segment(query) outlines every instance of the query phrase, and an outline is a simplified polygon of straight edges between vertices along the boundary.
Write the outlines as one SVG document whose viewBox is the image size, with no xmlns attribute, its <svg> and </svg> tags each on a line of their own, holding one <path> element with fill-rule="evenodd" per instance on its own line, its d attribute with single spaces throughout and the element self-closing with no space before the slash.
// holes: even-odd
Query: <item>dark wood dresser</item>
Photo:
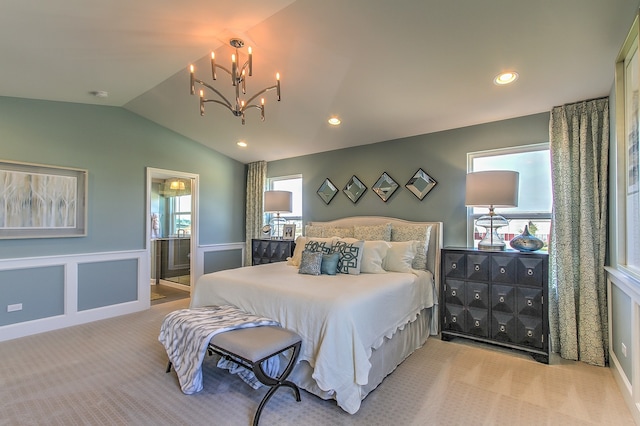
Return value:
<svg viewBox="0 0 640 426">
<path fill-rule="evenodd" d="M 282 240 L 260 239 L 252 239 L 252 265 L 256 265 L 270 263 L 285 261 L 289 257 L 293 255 L 293 251 L 295 247 L 295 242 L 292 240 Z"/>
<path fill-rule="evenodd" d="M 523 253 L 516 251 L 483 251 L 467 248 L 444 248 L 442 254 L 441 305 L 441 322 L 442 340 L 449 340 L 455 337 L 461 337 L 498 345 L 528 352 L 535 360 L 548 364 L 549 360 L 548 287 L 548 255 L 544 252 Z"/>
</svg>

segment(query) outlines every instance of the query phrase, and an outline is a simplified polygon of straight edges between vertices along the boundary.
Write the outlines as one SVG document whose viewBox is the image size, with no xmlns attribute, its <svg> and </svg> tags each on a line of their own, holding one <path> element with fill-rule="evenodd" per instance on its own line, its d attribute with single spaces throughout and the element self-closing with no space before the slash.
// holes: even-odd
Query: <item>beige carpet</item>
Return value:
<svg viewBox="0 0 640 426">
<path fill-rule="evenodd" d="M 250 425 L 256 408 L 264 393 L 265 389 L 255 391 L 235 376 L 231 376 L 205 361 L 203 391 L 190 397 L 181 393 L 174 373 L 165 374 L 166 355 L 157 337 L 162 318 L 170 311 L 186 307 L 188 299 L 155 305 L 148 311 L 0 343 L 0 425 Z M 447 343 L 432 337 L 426 345 L 411 356 L 364 401 L 361 410 L 354 415 L 346 414 L 333 403 L 302 392 L 302 402 L 297 403 L 288 389 L 279 390 L 265 408 L 260 425 L 556 425 L 579 425 L 592 424 L 633 425 L 632 419 L 609 369 L 554 359 L 553 366 L 540 364 L 523 355 L 491 349 L 457 340 Z"/>
</svg>

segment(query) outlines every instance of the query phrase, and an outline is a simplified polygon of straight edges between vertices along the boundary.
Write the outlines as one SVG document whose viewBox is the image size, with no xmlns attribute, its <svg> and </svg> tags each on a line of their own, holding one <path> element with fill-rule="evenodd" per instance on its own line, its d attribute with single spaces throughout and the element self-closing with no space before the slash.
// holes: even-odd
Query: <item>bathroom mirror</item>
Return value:
<svg viewBox="0 0 640 426">
<path fill-rule="evenodd" d="M 408 189 L 421 201 L 433 188 L 437 183 L 436 181 L 420 168 L 407 183 L 405 186 Z"/>
<path fill-rule="evenodd" d="M 355 203 L 360 199 L 367 189 L 367 188 L 354 174 L 344 187 L 343 191 L 352 202 Z"/>
<path fill-rule="evenodd" d="M 393 193 L 397 190 L 399 186 L 391 176 L 384 172 L 373 186 L 372 189 L 385 203 L 390 198 Z"/>
<path fill-rule="evenodd" d="M 328 205 L 337 193 L 338 191 L 334 184 L 327 178 L 325 180 L 317 191 L 317 193 L 324 202 Z"/>
</svg>

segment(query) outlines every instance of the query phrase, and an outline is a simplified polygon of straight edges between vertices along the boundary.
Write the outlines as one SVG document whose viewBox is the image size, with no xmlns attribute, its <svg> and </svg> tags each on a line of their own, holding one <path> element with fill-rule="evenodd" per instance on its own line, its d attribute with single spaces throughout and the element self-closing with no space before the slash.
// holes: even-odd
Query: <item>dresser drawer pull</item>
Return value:
<svg viewBox="0 0 640 426">
<path fill-rule="evenodd" d="M 504 325 L 500 325 L 499 329 L 500 329 L 501 332 L 505 332 L 506 328 Z"/>
<path fill-rule="evenodd" d="M 506 273 L 506 269 L 504 267 L 500 267 L 499 273 L 500 272 L 501 274 L 505 274 Z"/>
<path fill-rule="evenodd" d="M 451 265 L 451 269 L 455 269 L 454 270 L 457 268 L 457 264 L 456 263 L 452 263 Z"/>
<path fill-rule="evenodd" d="M 527 336 L 530 337 L 534 336 L 533 335 L 533 331 L 529 330 L 527 332 Z"/>
<path fill-rule="evenodd" d="M 527 306 L 531 307 L 532 305 L 533 307 L 533 303 L 531 299 L 527 299 Z"/>
<path fill-rule="evenodd" d="M 475 265 L 474 268 L 475 271 L 479 271 L 480 270 L 480 266 L 479 265 Z"/>
<path fill-rule="evenodd" d="M 457 317 L 453 316 L 451 321 L 454 323 L 458 322 L 457 321 Z"/>
<path fill-rule="evenodd" d="M 455 296 L 457 295 L 457 291 L 456 290 L 452 290 L 451 292 L 451 296 Z"/>
<path fill-rule="evenodd" d="M 480 323 L 477 319 L 474 324 L 475 324 L 475 327 L 479 327 L 480 325 Z"/>
<path fill-rule="evenodd" d="M 476 292 L 474 297 L 475 297 L 476 300 L 480 300 L 480 294 Z"/>
<path fill-rule="evenodd" d="M 527 275 L 529 276 L 533 276 L 534 274 L 534 273 L 533 269 L 528 269 L 527 271 Z"/>
<path fill-rule="evenodd" d="M 502 303 L 506 302 L 505 301 L 505 300 L 504 296 L 500 296 L 499 298 L 499 302 Z"/>
</svg>

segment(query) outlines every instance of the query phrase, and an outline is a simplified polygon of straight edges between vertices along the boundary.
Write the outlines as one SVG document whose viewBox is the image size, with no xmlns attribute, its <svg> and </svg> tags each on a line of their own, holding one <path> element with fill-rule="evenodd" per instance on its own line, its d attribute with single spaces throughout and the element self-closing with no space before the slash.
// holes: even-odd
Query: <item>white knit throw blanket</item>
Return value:
<svg viewBox="0 0 640 426">
<path fill-rule="evenodd" d="M 164 318 L 158 339 L 165 347 L 168 357 L 176 372 L 183 393 L 192 394 L 202 390 L 202 364 L 209 343 L 213 336 L 219 333 L 235 329 L 269 325 L 281 326 L 278 322 L 267 318 L 249 314 L 233 306 L 226 305 L 188 309 L 173 311 Z"/>
</svg>

